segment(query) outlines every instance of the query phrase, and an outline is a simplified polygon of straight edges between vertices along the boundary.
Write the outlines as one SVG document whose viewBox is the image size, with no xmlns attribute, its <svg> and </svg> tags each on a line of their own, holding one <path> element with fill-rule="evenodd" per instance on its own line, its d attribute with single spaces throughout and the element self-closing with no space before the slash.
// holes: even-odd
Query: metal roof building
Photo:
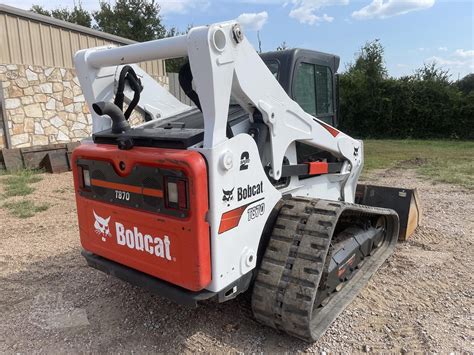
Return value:
<svg viewBox="0 0 474 355">
<path fill-rule="evenodd" d="M 73 68 L 73 57 L 76 52 L 81 49 L 107 45 L 122 45 L 131 44 L 137 42 L 120 37 L 35 13 L 0 4 L 0 63 L 35 65 L 55 67 Z M 155 77 L 165 75 L 164 62 L 159 60 L 141 63 L 142 68 Z"/>
</svg>

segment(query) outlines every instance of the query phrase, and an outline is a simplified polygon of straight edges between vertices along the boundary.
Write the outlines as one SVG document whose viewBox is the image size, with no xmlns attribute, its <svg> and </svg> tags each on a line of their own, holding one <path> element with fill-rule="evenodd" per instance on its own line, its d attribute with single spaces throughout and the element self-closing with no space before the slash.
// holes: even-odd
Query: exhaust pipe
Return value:
<svg viewBox="0 0 474 355">
<path fill-rule="evenodd" d="M 123 113 L 118 106 L 111 102 L 107 102 L 101 101 L 103 102 L 97 102 L 92 105 L 93 110 L 100 116 L 107 115 L 112 119 L 112 133 L 119 134 L 129 130 L 130 126 Z"/>
</svg>

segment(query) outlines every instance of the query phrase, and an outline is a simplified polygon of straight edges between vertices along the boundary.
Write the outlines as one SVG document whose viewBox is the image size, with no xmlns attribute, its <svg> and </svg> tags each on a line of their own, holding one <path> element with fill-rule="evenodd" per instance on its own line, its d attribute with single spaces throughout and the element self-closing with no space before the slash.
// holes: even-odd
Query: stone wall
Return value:
<svg viewBox="0 0 474 355">
<path fill-rule="evenodd" d="M 79 140 L 90 135 L 92 119 L 77 79 L 72 69 L 16 65 L 0 65 L 0 80 L 2 84 L 6 116 L 12 148 L 16 148 L 57 143 L 62 143 Z"/>
<path fill-rule="evenodd" d="M 92 118 L 73 69 L 32 66 L 5 64 L 0 64 L 0 83 L 3 90 L 4 104 L 6 115 L 3 119 L 7 122 L 12 148 L 18 148 L 58 143 L 64 143 L 80 140 L 91 135 Z M 5 139 L 3 130 L 0 130 L 0 148 L 5 147 Z M 141 122 L 141 118 L 136 115 L 130 119 L 135 124 Z M 166 76 L 161 82 L 167 84 Z"/>
</svg>

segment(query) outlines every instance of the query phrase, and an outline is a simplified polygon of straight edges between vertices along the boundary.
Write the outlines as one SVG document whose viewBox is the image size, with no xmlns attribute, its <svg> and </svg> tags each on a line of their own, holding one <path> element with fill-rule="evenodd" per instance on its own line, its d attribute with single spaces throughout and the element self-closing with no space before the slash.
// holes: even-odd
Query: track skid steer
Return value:
<svg viewBox="0 0 474 355">
<path fill-rule="evenodd" d="M 72 158 L 80 233 L 84 256 L 90 266 L 184 304 L 195 306 L 206 298 L 224 302 L 252 289 L 252 308 L 256 318 L 263 323 L 308 341 L 316 340 L 365 285 L 371 276 L 393 251 L 399 234 L 399 217 L 393 210 L 356 204 L 356 189 L 363 162 L 363 143 L 337 130 L 337 81 L 334 75 L 339 64 L 339 57 L 314 51 L 296 50 L 258 55 L 235 20 L 191 29 L 187 35 L 119 47 L 100 47 L 79 51 L 74 58 L 78 77 L 93 117 L 93 136 L 74 151 Z M 185 106 L 135 64 L 144 61 L 188 56 L 189 62 L 180 69 L 179 82 L 195 105 Z M 128 122 L 131 115 L 140 115 L 145 123 L 132 127 Z M 372 195 L 364 190 L 358 196 L 362 203 L 369 201 Z"/>
</svg>

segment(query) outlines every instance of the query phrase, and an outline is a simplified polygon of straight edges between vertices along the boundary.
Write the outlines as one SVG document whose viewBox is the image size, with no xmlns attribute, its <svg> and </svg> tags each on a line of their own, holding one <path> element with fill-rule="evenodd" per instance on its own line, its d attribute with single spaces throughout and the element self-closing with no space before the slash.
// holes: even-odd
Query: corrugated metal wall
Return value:
<svg viewBox="0 0 474 355">
<path fill-rule="evenodd" d="M 177 99 L 181 101 L 181 102 L 190 106 L 195 106 L 195 105 L 189 98 L 181 87 L 179 83 L 179 74 L 177 73 L 168 73 L 169 83 L 169 92 L 174 95 Z"/>
<path fill-rule="evenodd" d="M 112 44 L 117 45 L 123 45 L 123 44 L 87 34 L 35 20 L 18 16 L 8 13 L 0 12 L 0 63 L 5 64 L 19 64 L 58 67 L 73 68 L 73 55 L 80 49 L 108 45 Z M 141 62 L 140 66 L 152 76 L 161 76 L 165 75 L 164 62 L 158 61 Z"/>
</svg>

